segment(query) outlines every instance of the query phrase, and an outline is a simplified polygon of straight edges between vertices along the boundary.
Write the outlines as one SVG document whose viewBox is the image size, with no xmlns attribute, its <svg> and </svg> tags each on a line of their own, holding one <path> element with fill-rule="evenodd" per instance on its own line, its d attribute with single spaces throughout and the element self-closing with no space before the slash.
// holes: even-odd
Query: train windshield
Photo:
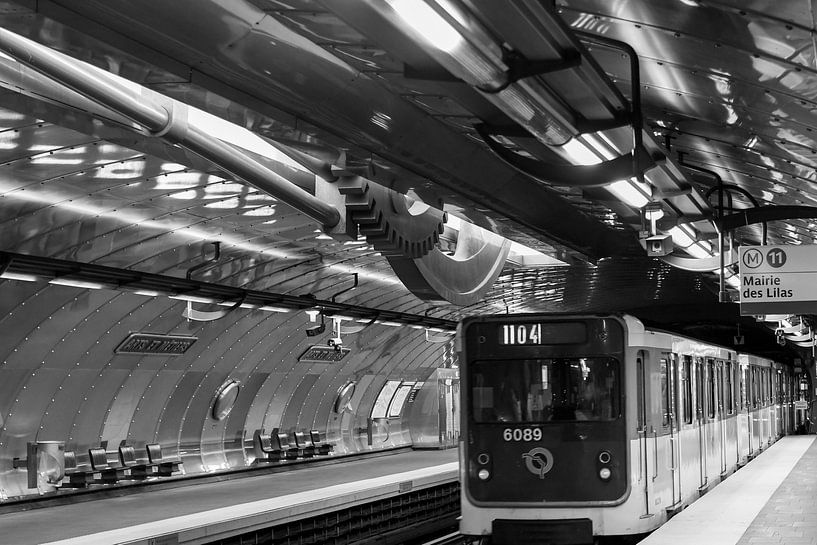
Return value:
<svg viewBox="0 0 817 545">
<path fill-rule="evenodd" d="M 572 357 L 505 361 L 476 361 L 471 368 L 471 388 L 473 419 L 479 423 L 511 422 L 522 423 L 536 423 L 552 421 L 579 420 L 601 421 L 612 420 L 620 416 L 620 375 L 618 359 L 608 357 L 596 357 L 578 358 Z"/>
</svg>

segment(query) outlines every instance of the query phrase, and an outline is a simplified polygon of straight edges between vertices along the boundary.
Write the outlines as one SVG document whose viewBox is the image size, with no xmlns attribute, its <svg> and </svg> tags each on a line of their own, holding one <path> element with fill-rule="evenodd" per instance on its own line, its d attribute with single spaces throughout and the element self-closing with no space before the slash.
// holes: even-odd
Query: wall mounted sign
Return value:
<svg viewBox="0 0 817 545">
<path fill-rule="evenodd" d="M 115 349 L 115 353 L 120 354 L 161 355 L 179 356 L 185 353 L 198 339 L 197 337 L 173 335 L 152 334 L 144 333 L 132 333 Z"/>
<path fill-rule="evenodd" d="M 813 313 L 817 300 L 817 245 L 768 245 L 764 246 L 744 246 L 740 248 L 739 257 L 740 289 L 740 314 L 745 315 L 772 314 L 806 314 Z"/>
<path fill-rule="evenodd" d="M 316 345 L 307 349 L 298 359 L 299 362 L 316 363 L 332 363 L 340 361 L 348 354 L 351 352 L 351 349 L 341 347 Z"/>
</svg>

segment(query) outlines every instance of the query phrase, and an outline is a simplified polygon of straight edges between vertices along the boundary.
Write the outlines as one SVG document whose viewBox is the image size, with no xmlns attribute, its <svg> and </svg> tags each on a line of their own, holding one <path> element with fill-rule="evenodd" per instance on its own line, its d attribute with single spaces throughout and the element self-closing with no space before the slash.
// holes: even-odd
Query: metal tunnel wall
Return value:
<svg viewBox="0 0 817 545">
<path fill-rule="evenodd" d="M 5 499 L 38 493 L 26 487 L 26 470 L 12 468 L 14 458 L 25 458 L 28 441 L 61 440 L 83 460 L 89 447 L 106 446 L 111 453 L 124 443 L 142 449 L 146 443 L 160 443 L 166 455 L 179 456 L 187 474 L 242 467 L 253 463 L 252 434 L 255 429 L 288 431 L 318 429 L 343 453 L 411 444 L 408 434 L 394 433 L 390 441 L 369 445 L 366 423 L 379 390 L 388 379 L 422 381 L 445 362 L 445 344 L 426 342 L 423 330 L 375 324 L 343 339 L 352 352 L 338 363 L 299 363 L 298 358 L 310 345 L 325 344 L 326 337 L 307 338 L 304 332 L 309 317 L 303 312 L 278 313 L 241 308 L 214 322 L 192 322 L 181 317 L 187 302 L 102 289 L 93 290 L 38 282 L 0 280 L 0 415 L 3 421 L 0 436 L 0 488 Z M 198 338 L 182 356 L 116 354 L 116 349 L 131 332 L 184 335 Z M 214 397 L 226 380 L 239 380 L 241 388 L 229 416 L 218 421 L 212 417 Z M 339 413 L 334 411 L 338 391 L 351 380 L 358 384 L 353 397 Z M 397 428 L 410 425 L 397 421 Z"/>
</svg>

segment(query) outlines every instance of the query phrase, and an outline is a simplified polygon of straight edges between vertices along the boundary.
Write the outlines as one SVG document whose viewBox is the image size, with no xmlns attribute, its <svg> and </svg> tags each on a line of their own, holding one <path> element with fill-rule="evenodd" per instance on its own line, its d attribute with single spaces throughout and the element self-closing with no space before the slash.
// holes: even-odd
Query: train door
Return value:
<svg viewBox="0 0 817 545">
<path fill-rule="evenodd" d="M 717 436 L 720 447 L 720 472 L 721 478 L 725 477 L 727 465 L 726 423 L 725 418 L 724 371 L 724 362 L 718 361 L 715 366 L 715 392 L 717 396 L 716 413 L 717 429 Z"/>
<path fill-rule="evenodd" d="M 776 424 L 775 429 L 775 437 L 779 437 L 783 435 L 785 429 L 784 424 L 784 410 L 782 390 L 783 381 L 782 372 L 779 368 L 772 371 L 774 383 L 773 388 L 774 397 L 773 402 L 775 409 Z"/>
<path fill-rule="evenodd" d="M 751 417 L 750 386 L 749 382 L 750 377 L 748 364 L 741 364 L 740 374 L 741 382 L 741 410 L 745 412 L 745 416 L 742 414 L 740 420 L 744 423 L 741 428 L 746 430 L 741 436 L 747 438 L 747 449 L 741 452 L 746 452 L 751 457 L 754 447 L 752 440 L 752 421 Z"/>
<path fill-rule="evenodd" d="M 642 485 L 644 500 L 644 512 L 642 517 L 652 516 L 651 509 L 652 478 L 650 465 L 654 466 L 651 471 L 656 471 L 654 456 L 657 447 L 654 435 L 648 432 L 650 426 L 647 393 L 646 388 L 648 376 L 647 372 L 648 354 L 645 350 L 639 350 L 636 361 L 637 415 L 637 424 L 639 459 L 639 466 L 638 481 Z"/>
<path fill-rule="evenodd" d="M 695 358 L 693 366 L 693 370 L 695 389 L 695 404 L 696 424 L 698 440 L 698 447 L 700 474 L 700 480 L 699 489 L 704 490 L 708 485 L 707 460 L 707 448 L 705 402 L 704 398 L 705 394 L 704 374 L 705 369 L 701 358 Z"/>
<path fill-rule="evenodd" d="M 672 497 L 670 509 L 679 507 L 681 503 L 681 489 L 680 438 L 680 418 L 679 396 L 676 392 L 678 385 L 678 358 L 676 353 L 664 353 L 660 361 L 663 426 L 669 431 L 668 458 L 668 466 L 670 470 Z"/>
<path fill-rule="evenodd" d="M 705 429 L 706 466 L 707 480 L 709 475 L 721 474 L 721 461 L 722 451 L 720 438 L 721 430 L 721 423 L 718 417 L 718 404 L 716 363 L 714 359 L 707 357 L 704 372 L 706 390 L 704 395 Z"/>
</svg>

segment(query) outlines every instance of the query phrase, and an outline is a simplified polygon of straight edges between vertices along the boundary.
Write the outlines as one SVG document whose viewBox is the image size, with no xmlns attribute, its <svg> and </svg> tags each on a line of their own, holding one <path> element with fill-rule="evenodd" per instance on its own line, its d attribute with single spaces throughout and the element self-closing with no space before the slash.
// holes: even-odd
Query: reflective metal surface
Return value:
<svg viewBox="0 0 817 545">
<path fill-rule="evenodd" d="M 383 256 L 363 239 L 340 241 L 325 235 L 316 221 L 235 178 L 195 154 L 139 132 L 124 118 L 0 58 L 0 250 L 182 278 L 211 254 L 213 242 L 220 242 L 221 259 L 194 272 L 194 279 L 222 286 L 331 299 L 371 308 L 456 320 L 470 314 L 537 311 L 592 312 L 630 311 L 659 324 L 699 332 L 710 326 L 728 343 L 738 318 L 734 304 L 718 303 L 713 280 L 645 257 L 619 206 L 581 188 L 546 186 L 522 175 L 492 155 L 473 128 L 478 122 L 503 122 L 506 118 L 487 99 L 461 83 L 405 76 L 404 63 L 428 68 L 431 57 L 381 24 L 364 3 L 351 0 L 126 2 L 0 1 L 0 26 L 262 135 L 344 153 L 347 167 L 366 171 L 369 178 L 570 264 L 543 268 L 506 264 L 490 290 L 464 305 L 425 302 L 406 289 Z M 342 339 L 350 354 L 337 363 L 300 363 L 297 358 L 313 344 L 325 344 L 329 335 L 306 338 L 307 314 L 238 308 L 211 323 L 185 320 L 187 301 L 117 289 L 90 289 L 0 277 L 0 499 L 37 495 L 10 460 L 25 455 L 27 441 L 62 441 L 85 462 L 88 448 L 160 443 L 166 456 L 180 456 L 189 475 L 252 465 L 254 430 L 320 430 L 340 454 L 408 444 L 430 433 L 429 414 L 412 412 L 376 423 L 369 417 L 381 388 L 389 380 L 422 381 L 453 364 L 448 343 L 428 342 L 425 330 L 377 323 Z M 673 158 L 710 170 L 748 193 L 762 205 L 817 205 L 814 170 L 817 164 L 814 24 L 809 2 L 742 2 L 561 0 L 558 13 L 569 28 L 628 42 L 638 53 L 645 127 Z M 194 336 L 198 339 L 183 355 L 118 354 L 115 349 L 132 332 Z M 618 50 L 587 44 L 595 60 L 624 97 L 632 98 L 629 64 Z M 768 243 L 813 243 L 817 234 L 816 222 L 799 219 L 768 224 Z M 307 191 L 314 191 L 315 177 L 273 156 L 255 159 Z M 213 398 L 227 379 L 242 384 L 230 414 L 213 420 Z M 702 196 L 715 185 L 714 179 L 688 168 L 685 172 Z M 755 224 L 735 231 L 742 244 L 761 243 L 761 227 Z M 753 206 L 742 192 L 731 190 L 726 204 L 737 210 Z M 353 380 L 356 391 L 342 407 L 335 407 L 338 390 Z M 497 33 L 514 27 L 511 18 L 494 22 Z M 198 310 L 225 310 L 224 306 L 195 301 Z M 345 293 L 355 272 L 360 286 Z"/>
</svg>

